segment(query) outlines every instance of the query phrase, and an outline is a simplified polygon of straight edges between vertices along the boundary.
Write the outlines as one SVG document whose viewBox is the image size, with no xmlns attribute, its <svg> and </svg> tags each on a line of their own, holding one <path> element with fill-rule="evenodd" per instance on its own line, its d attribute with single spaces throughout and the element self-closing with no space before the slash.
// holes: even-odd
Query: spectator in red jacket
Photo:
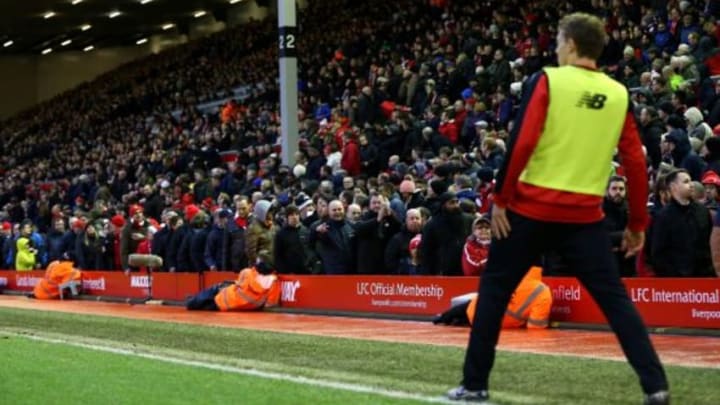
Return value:
<svg viewBox="0 0 720 405">
<path fill-rule="evenodd" d="M 439 126 L 438 132 L 444 137 L 448 139 L 453 145 L 457 144 L 459 136 L 459 130 L 454 119 L 450 117 L 450 112 L 447 110 L 442 112 L 441 118 L 441 122 Z M 450 111 L 452 111 L 454 107 L 450 107 Z"/>
<path fill-rule="evenodd" d="M 361 170 L 360 149 L 357 141 L 353 133 L 347 130 L 343 136 L 344 140 L 344 146 L 342 151 L 341 166 L 350 176 L 356 176 L 360 174 Z"/>
<path fill-rule="evenodd" d="M 489 251 L 491 236 L 490 219 L 486 216 L 480 216 L 473 222 L 472 233 L 467 239 L 463 249 L 462 262 L 463 273 L 467 276 L 476 276 L 481 275 L 485 268 Z"/>
</svg>

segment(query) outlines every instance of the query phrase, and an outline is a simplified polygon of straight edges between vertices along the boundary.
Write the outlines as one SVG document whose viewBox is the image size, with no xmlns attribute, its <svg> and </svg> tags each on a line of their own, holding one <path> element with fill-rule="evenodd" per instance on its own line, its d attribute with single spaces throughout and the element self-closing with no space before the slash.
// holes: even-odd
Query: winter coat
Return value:
<svg viewBox="0 0 720 405">
<path fill-rule="evenodd" d="M 420 246 L 423 268 L 431 275 L 462 275 L 462 268 L 461 261 L 464 244 L 467 236 L 471 233 L 472 217 L 464 213 L 450 214 L 443 211 L 432 217 L 423 230 L 422 242 Z"/>
<path fill-rule="evenodd" d="M 385 270 L 386 274 L 411 274 L 410 265 L 411 267 L 409 245 L 412 238 L 418 234 L 416 233 L 411 233 L 405 226 L 401 231 L 397 233 L 390 239 L 384 252 Z"/>
<path fill-rule="evenodd" d="M 462 268 L 464 276 L 479 276 L 484 272 L 489 252 L 489 244 L 484 244 L 479 241 L 472 235 L 467 238 L 467 239 L 463 248 L 462 257 Z"/>
<path fill-rule="evenodd" d="M 309 231 L 305 226 L 291 227 L 287 224 L 277 232 L 275 236 L 274 247 L 274 254 L 275 270 L 281 274 L 306 274 L 310 272 L 309 254 L 308 253 Z"/>
<path fill-rule="evenodd" d="M 341 164 L 342 169 L 346 171 L 350 176 L 358 176 L 361 172 L 361 161 L 360 150 L 357 141 L 350 139 L 346 144 L 343 149 L 342 155 Z"/>
<path fill-rule="evenodd" d="M 358 222 L 353 225 L 357 240 L 357 272 L 360 274 L 381 274 L 385 272 L 384 255 L 386 248 L 388 242 L 393 235 L 399 231 L 400 225 L 393 215 L 386 217 L 380 222 L 377 221 L 377 213 L 370 211 L 364 214 Z"/>
<path fill-rule="evenodd" d="M 36 255 L 30 251 L 31 245 L 30 239 L 26 237 L 19 237 L 16 242 L 15 269 L 19 271 L 26 271 L 33 270 L 36 264 Z"/>
<path fill-rule="evenodd" d="M 322 262 L 322 266 L 324 274 L 350 274 L 355 273 L 355 240 L 356 236 L 353 227 L 343 220 L 339 221 L 328 220 L 323 222 L 328 224 L 328 231 L 324 233 L 317 232 L 316 227 L 322 222 L 317 222 L 310 228 L 310 243 L 315 245 L 317 253 Z"/>
<path fill-rule="evenodd" d="M 709 244 L 712 227 L 712 220 L 708 211 L 705 207 L 694 202 L 684 206 L 673 200 L 659 212 L 653 223 L 651 252 L 653 267 L 658 277 L 715 277 Z"/>
</svg>

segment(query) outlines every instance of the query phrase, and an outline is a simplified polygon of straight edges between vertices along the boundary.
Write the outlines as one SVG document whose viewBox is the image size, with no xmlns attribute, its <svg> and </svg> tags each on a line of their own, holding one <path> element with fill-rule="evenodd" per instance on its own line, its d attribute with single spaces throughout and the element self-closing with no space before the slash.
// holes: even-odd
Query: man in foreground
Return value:
<svg viewBox="0 0 720 405">
<path fill-rule="evenodd" d="M 496 193 L 491 222 L 494 238 L 479 289 L 479 298 L 466 355 L 462 385 L 448 392 L 449 399 L 482 402 L 489 400 L 488 382 L 493 363 L 503 315 L 513 292 L 534 261 L 550 249 L 559 251 L 602 310 L 640 380 L 646 404 L 670 404 L 668 385 L 664 370 L 650 341 L 644 324 L 621 282 L 608 234 L 603 227 L 601 205 L 614 152 L 617 146 L 628 177 L 629 219 L 622 243 L 628 257 L 638 252 L 644 244 L 644 230 L 647 223 L 646 203 L 647 179 L 641 144 L 626 88 L 597 70 L 596 62 L 603 50 L 606 36 L 602 22 L 594 16 L 577 13 L 564 17 L 559 23 L 557 41 L 558 68 L 547 68 L 529 79 L 510 141 L 507 157 L 497 177 Z"/>
</svg>

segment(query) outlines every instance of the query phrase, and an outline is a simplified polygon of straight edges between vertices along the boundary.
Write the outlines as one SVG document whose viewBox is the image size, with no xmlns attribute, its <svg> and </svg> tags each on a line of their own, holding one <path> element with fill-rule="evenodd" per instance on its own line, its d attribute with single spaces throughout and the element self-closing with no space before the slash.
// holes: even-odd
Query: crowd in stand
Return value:
<svg viewBox="0 0 720 405">
<path fill-rule="evenodd" d="M 625 259 L 620 244 L 627 219 L 622 161 L 609 168 L 608 190 L 603 209 L 624 276 L 714 276 L 720 260 L 720 239 L 711 238 L 720 185 L 720 83 L 713 76 L 720 73 L 720 1 L 540 1 L 400 0 L 393 2 L 332 0 L 313 2 L 299 13 L 299 88 L 300 150 L 290 165 L 278 159 L 280 137 L 276 40 L 274 18 L 252 22 L 129 64 L 0 124 L 0 217 L 2 224 L 0 267 L 21 270 L 44 268 L 50 261 L 67 257 L 83 269 L 135 270 L 128 265 L 129 253 L 154 253 L 164 258 L 164 271 L 239 270 L 253 262 L 261 249 L 271 252 L 279 273 L 476 275 L 482 272 L 490 239 L 488 215 L 492 205 L 494 177 L 503 164 L 526 79 L 554 62 L 555 24 L 568 11 L 587 11 L 605 18 L 609 40 L 601 60 L 603 70 L 629 87 L 647 159 L 653 191 L 648 199 L 653 219 L 644 251 L 637 258 Z M 197 104 L 227 97 L 239 86 L 250 86 L 248 99 L 228 101 L 219 112 L 198 110 Z M 563 257 L 544 257 L 546 274 L 563 273 Z"/>
</svg>

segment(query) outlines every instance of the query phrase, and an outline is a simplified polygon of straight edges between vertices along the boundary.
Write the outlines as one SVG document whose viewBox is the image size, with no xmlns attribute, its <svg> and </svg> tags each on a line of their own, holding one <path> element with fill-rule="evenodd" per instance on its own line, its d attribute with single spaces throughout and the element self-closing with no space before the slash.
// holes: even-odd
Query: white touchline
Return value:
<svg viewBox="0 0 720 405">
<path fill-rule="evenodd" d="M 279 373 L 262 371 L 254 369 L 236 367 L 212 363 L 184 359 L 105 346 L 76 342 L 65 340 L 32 335 L 18 334 L 10 332 L 2 332 L 1 334 L 14 336 L 42 342 L 72 346 L 102 352 L 143 358 L 175 364 L 257 377 L 290 382 L 318 387 L 328 388 L 359 393 L 373 394 L 391 398 L 411 400 L 430 403 L 436 403 L 457 404 L 443 398 L 426 396 L 356 384 L 320 380 L 305 377 Z"/>
</svg>

